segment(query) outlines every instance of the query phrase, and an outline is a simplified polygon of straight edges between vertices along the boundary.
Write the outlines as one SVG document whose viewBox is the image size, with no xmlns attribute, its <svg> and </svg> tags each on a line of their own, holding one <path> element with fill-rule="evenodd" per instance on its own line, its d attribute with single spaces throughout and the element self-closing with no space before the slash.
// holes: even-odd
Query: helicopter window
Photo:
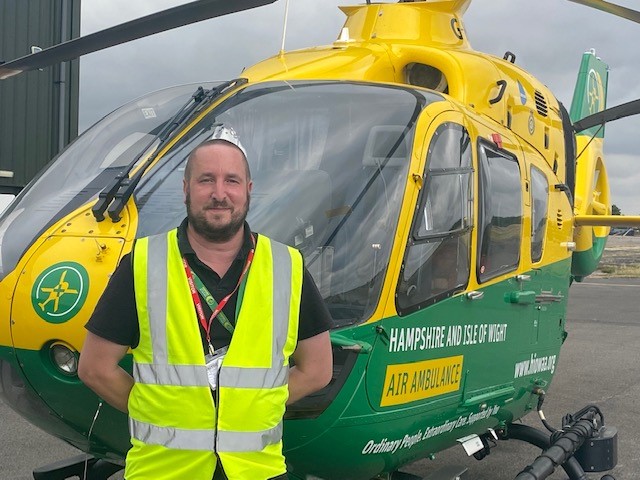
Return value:
<svg viewBox="0 0 640 480">
<path fill-rule="evenodd" d="M 412 234 L 404 261 L 397 294 L 398 310 L 405 314 L 449 296 L 466 285 L 470 270 L 470 229 L 472 225 L 473 205 L 473 190 L 470 139 L 465 127 L 454 123 L 444 123 L 438 127 L 429 145 L 424 186 L 417 213 L 413 223 Z"/>
<path fill-rule="evenodd" d="M 377 304 L 388 263 L 408 174 L 415 121 L 424 105 L 443 99 L 435 94 L 403 87 L 344 82 L 270 82 L 246 87 L 217 106 L 176 143 L 139 185 L 136 200 L 139 211 L 138 236 L 154 234 L 178 225 L 185 214 L 182 190 L 182 178 L 184 163 L 189 152 L 209 135 L 212 123 L 223 123 L 234 127 L 247 151 L 253 183 L 248 221 L 253 230 L 295 247 L 303 253 L 305 262 L 329 308 L 337 327 L 366 320 L 373 312 Z"/>
<path fill-rule="evenodd" d="M 531 258 L 533 262 L 537 262 L 541 260 L 545 235 L 547 219 L 549 185 L 546 177 L 542 171 L 536 167 L 532 165 L 531 170 L 532 213 L 531 228 Z"/>
<path fill-rule="evenodd" d="M 479 147 L 480 179 L 479 251 L 478 260 L 478 278 L 482 282 L 517 268 L 519 263 L 522 225 L 522 197 L 520 172 L 518 162 L 513 156 L 483 143 Z"/>
<path fill-rule="evenodd" d="M 154 135 L 143 132 L 135 132 L 123 138 L 120 142 L 119 142 L 105 155 L 100 167 L 102 169 L 117 167 L 123 167 L 130 164 L 141 150 L 149 144 Z"/>
<path fill-rule="evenodd" d="M 192 84 L 165 89 L 140 98 L 112 112 L 81 135 L 53 160 L 48 165 L 20 194 L 18 198 L 0 216 L 0 253 L 0 278 L 14 268 L 22 254 L 48 226 L 95 198 L 136 155 L 176 112 L 180 109 L 193 93 L 197 86 Z M 210 88 L 211 83 L 203 84 Z"/>
</svg>

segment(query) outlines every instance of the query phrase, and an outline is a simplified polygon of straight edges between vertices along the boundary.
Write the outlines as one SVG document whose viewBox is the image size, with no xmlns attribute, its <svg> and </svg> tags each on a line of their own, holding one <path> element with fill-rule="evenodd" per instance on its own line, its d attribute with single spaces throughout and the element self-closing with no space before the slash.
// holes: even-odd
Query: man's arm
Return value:
<svg viewBox="0 0 640 480">
<path fill-rule="evenodd" d="M 296 365 L 290 369 L 289 384 L 289 398 L 286 405 L 292 404 L 303 397 L 321 389 L 328 384 L 332 377 L 333 367 L 333 358 L 331 345 L 328 330 L 312 337 L 299 341 L 296 349 L 292 356 Z"/>
<path fill-rule="evenodd" d="M 99 396 L 112 406 L 126 413 L 128 412 L 128 400 L 130 392 L 134 384 L 133 378 L 119 366 L 120 360 L 125 356 L 129 347 L 114 343 L 88 331 L 80 357 L 78 374 L 81 380 Z"/>
</svg>

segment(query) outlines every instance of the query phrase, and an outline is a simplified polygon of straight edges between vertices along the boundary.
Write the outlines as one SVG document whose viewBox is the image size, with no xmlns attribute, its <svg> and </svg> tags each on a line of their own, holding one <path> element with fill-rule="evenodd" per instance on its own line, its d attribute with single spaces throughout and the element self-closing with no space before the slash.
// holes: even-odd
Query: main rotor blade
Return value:
<svg viewBox="0 0 640 480">
<path fill-rule="evenodd" d="M 80 56 L 161 32 L 212 18 L 234 13 L 273 3 L 277 0 L 199 0 L 165 10 L 63 43 L 0 65 L 0 79 L 4 79 L 22 72 L 45 67 L 54 64 L 74 59 Z"/>
<path fill-rule="evenodd" d="M 606 12 L 638 23 L 640 23 L 640 12 L 602 0 L 569 0 L 569 1 L 580 4 Z"/>
<path fill-rule="evenodd" d="M 615 120 L 640 113 L 640 99 L 638 99 L 633 101 L 613 107 L 604 110 L 595 114 L 586 117 L 574 123 L 573 127 L 576 133 L 577 133 L 592 127 L 601 125 L 609 122 Z"/>
</svg>

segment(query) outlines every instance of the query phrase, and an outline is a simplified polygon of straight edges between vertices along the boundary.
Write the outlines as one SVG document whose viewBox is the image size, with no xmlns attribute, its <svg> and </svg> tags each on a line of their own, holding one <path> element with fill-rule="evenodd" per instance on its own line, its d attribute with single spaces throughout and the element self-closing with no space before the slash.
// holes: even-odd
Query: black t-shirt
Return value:
<svg viewBox="0 0 640 480">
<path fill-rule="evenodd" d="M 134 348 L 139 344 L 139 326 L 135 301 L 132 262 L 131 253 L 124 256 L 116 269 L 86 326 L 89 331 L 109 341 Z M 243 246 L 229 269 L 222 278 L 209 267 L 198 259 L 188 240 L 186 233 L 187 222 L 186 218 L 178 228 L 178 246 L 193 272 L 199 277 L 217 302 L 235 289 L 242 272 L 248 254 L 253 245 L 249 226 L 245 222 Z M 303 277 L 298 340 L 307 339 L 330 329 L 332 325 L 332 319 L 312 277 L 305 267 Z M 230 344 L 231 335 L 218 320 L 214 319 L 211 325 L 211 338 L 213 347 L 217 349 Z M 236 290 L 222 310 L 231 323 L 235 325 L 238 292 Z M 207 321 L 212 312 L 207 303 L 201 298 Z M 200 325 L 203 346 L 206 352 L 205 329 Z"/>
</svg>

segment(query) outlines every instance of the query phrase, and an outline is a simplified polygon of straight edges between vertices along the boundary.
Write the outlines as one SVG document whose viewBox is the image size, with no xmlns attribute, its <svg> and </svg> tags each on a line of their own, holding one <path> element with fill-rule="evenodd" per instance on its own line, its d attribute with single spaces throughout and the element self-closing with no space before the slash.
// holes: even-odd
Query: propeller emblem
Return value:
<svg viewBox="0 0 640 480">
<path fill-rule="evenodd" d="M 31 297 L 33 309 L 41 318 L 50 323 L 63 323 L 74 317 L 83 306 L 88 292 L 88 276 L 84 266 L 74 262 L 62 262 L 48 268 L 40 274 L 34 283 Z"/>
</svg>

